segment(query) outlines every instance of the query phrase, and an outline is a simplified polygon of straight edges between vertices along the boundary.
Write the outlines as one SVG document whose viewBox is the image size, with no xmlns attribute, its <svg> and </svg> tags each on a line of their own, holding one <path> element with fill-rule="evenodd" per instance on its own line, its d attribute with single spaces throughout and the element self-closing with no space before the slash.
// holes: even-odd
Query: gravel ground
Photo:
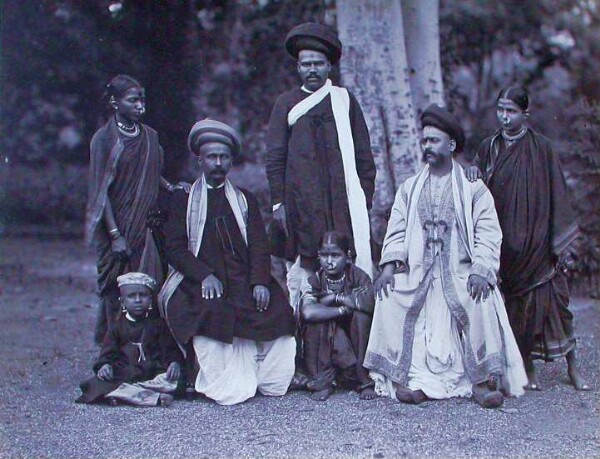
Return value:
<svg viewBox="0 0 600 459">
<path fill-rule="evenodd" d="M 360 402 L 355 393 L 337 392 L 325 403 L 314 403 L 305 393 L 297 392 L 278 398 L 259 397 L 237 406 L 223 408 L 205 400 L 190 402 L 178 400 L 169 408 L 148 408 L 84 406 L 73 403 L 79 392 L 77 383 L 91 374 L 91 365 L 97 353 L 92 341 L 96 299 L 94 293 L 94 253 L 77 241 L 39 241 L 35 239 L 5 239 L 0 242 L 0 395 L 0 457 L 92 457 L 96 458 L 137 457 L 209 458 L 224 457 L 600 457 L 599 346 L 600 302 L 579 298 L 573 300 L 579 344 L 578 350 L 584 373 L 595 389 L 590 392 L 576 392 L 567 383 L 565 362 L 538 363 L 544 391 L 527 393 L 523 398 L 508 400 L 502 410 L 484 410 L 468 399 L 428 402 L 418 407 L 403 405 L 384 399 Z"/>
</svg>

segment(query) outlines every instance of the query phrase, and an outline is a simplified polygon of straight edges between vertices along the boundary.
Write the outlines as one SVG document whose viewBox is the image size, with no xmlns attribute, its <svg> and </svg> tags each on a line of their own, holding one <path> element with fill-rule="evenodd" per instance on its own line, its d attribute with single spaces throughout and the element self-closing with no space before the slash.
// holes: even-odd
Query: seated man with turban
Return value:
<svg viewBox="0 0 600 459">
<path fill-rule="evenodd" d="M 382 274 L 374 283 L 377 299 L 364 366 L 371 370 L 371 376 L 376 382 L 376 391 L 406 403 L 420 403 L 428 398 L 439 399 L 472 396 L 483 407 L 492 408 L 502 406 L 504 395 L 521 395 L 528 381 L 497 283 L 502 235 L 491 194 L 481 180 L 471 183 L 465 178 L 461 168 L 452 158 L 452 152 L 464 145 L 464 133 L 458 121 L 445 109 L 433 104 L 422 113 L 424 169 L 401 185 L 396 195 L 384 242 L 381 261 Z"/>
<path fill-rule="evenodd" d="M 271 275 L 269 243 L 256 199 L 250 192 L 235 187 L 227 178 L 234 155 L 239 154 L 241 147 L 240 137 L 230 126 L 214 120 L 202 120 L 192 127 L 188 140 L 190 150 L 198 157 L 203 174 L 193 185 L 189 196 L 183 191 L 174 193 L 171 201 L 169 219 L 165 227 L 167 258 L 172 269 L 161 291 L 159 300 L 161 311 L 181 349 L 193 348 L 199 368 L 195 383 L 195 390 L 223 405 L 238 404 L 254 396 L 257 390 L 266 395 L 276 396 L 285 394 L 294 373 L 295 345 L 293 312 L 282 290 Z"/>
</svg>

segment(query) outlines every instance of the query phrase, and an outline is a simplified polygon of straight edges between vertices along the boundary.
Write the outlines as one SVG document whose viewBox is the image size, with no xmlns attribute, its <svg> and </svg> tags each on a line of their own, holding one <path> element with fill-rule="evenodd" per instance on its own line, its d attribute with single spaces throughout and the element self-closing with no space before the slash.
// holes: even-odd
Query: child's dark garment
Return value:
<svg viewBox="0 0 600 459">
<path fill-rule="evenodd" d="M 113 379 L 109 381 L 102 380 L 95 376 L 81 383 L 82 395 L 75 401 L 79 403 L 92 403 L 97 402 L 117 389 L 127 389 L 131 384 L 142 383 L 135 387 L 143 387 L 146 391 L 150 390 L 152 393 L 134 393 L 131 400 L 132 391 L 129 387 L 129 396 L 117 397 L 134 404 L 149 405 L 144 401 L 149 398 L 154 405 L 158 401 L 158 392 L 169 392 L 172 386 L 176 386 L 177 382 L 163 384 L 149 381 L 165 372 L 169 364 L 173 362 L 182 363 L 183 357 L 163 320 L 158 318 L 150 318 L 134 321 L 122 314 L 116 322 L 111 325 L 104 339 L 99 358 L 92 368 L 96 374 L 104 364 L 111 364 L 113 371 Z M 165 377 L 156 379 L 165 382 Z"/>
<path fill-rule="evenodd" d="M 321 269 L 308 279 L 309 287 L 302 300 L 302 307 L 319 302 L 321 298 L 330 293 L 342 293 L 351 300 L 356 307 L 351 314 L 323 322 L 303 322 L 302 327 L 304 346 L 304 360 L 307 373 L 310 378 L 309 389 L 313 391 L 320 391 L 332 386 L 336 379 L 339 385 L 349 388 L 360 390 L 373 385 L 373 381 L 369 378 L 368 371 L 362 366 L 367 348 L 375 301 L 373 286 L 367 274 L 359 268 L 350 264 L 345 270 L 345 277 L 342 283 L 330 283 Z"/>
</svg>

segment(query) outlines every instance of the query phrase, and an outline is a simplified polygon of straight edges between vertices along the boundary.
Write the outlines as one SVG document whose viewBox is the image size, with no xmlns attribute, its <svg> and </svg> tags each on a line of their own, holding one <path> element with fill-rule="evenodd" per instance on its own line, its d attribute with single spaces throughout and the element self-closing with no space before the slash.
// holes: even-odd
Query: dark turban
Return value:
<svg viewBox="0 0 600 459">
<path fill-rule="evenodd" d="M 439 129 L 448 134 L 456 143 L 456 151 L 459 152 L 464 148 L 465 142 L 465 133 L 460 123 L 455 116 L 450 113 L 447 109 L 435 104 L 430 104 L 421 115 L 421 123 L 423 128 L 426 126 L 431 126 Z"/>
<path fill-rule="evenodd" d="M 215 120 L 205 119 L 195 123 L 190 132 L 188 138 L 188 146 L 191 152 L 198 156 L 201 146 L 210 142 L 217 142 L 222 143 L 230 147 L 233 155 L 235 156 L 239 154 L 241 150 L 241 141 L 239 135 L 233 128 L 226 124 Z"/>
<path fill-rule="evenodd" d="M 290 55 L 297 59 L 300 51 L 305 49 L 318 51 L 324 53 L 332 64 L 338 63 L 342 53 L 342 44 L 337 35 L 336 31 L 330 27 L 316 23 L 307 22 L 294 27 L 288 34 L 285 40 L 285 48 Z"/>
</svg>

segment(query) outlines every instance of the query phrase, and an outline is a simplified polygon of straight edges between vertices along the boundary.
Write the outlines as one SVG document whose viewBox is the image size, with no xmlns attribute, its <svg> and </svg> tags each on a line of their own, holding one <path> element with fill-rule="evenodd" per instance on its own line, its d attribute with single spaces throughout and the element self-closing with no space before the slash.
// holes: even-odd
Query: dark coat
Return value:
<svg viewBox="0 0 600 459">
<path fill-rule="evenodd" d="M 352 229 L 346 191 L 342 159 L 330 96 L 326 97 L 296 122 L 292 128 L 288 128 L 287 119 L 289 111 L 299 102 L 309 95 L 297 87 L 280 95 L 275 102 L 269 122 L 265 163 L 273 204 L 284 203 L 286 210 L 286 217 L 291 236 L 287 241 L 282 233 L 273 229 L 272 235 L 274 254 L 292 260 L 299 254 L 305 267 L 316 269 L 316 259 L 319 239 L 324 232 L 335 229 L 352 236 Z M 350 120 L 353 136 L 358 177 L 365 195 L 368 210 L 372 204 L 376 171 L 371 149 L 368 130 L 360 107 L 355 97 L 350 93 Z"/>
<path fill-rule="evenodd" d="M 166 253 L 169 263 L 185 277 L 168 302 L 168 323 L 178 343 L 186 344 L 194 335 L 204 336 L 230 344 L 234 337 L 262 341 L 269 341 L 294 332 L 294 322 L 292 310 L 279 284 L 272 278 L 270 270 L 270 246 L 256 199 L 250 192 L 242 190 L 248 203 L 247 237 L 248 246 L 244 241 L 231 208 L 222 189 L 208 190 L 207 217 L 198 257 L 189 251 L 186 225 L 187 203 L 188 196 L 183 192 L 176 192 L 172 197 L 168 220 L 165 227 L 166 239 Z M 224 295 L 220 298 L 202 299 L 201 283 L 209 274 L 213 274 L 224 284 Z M 265 312 L 257 312 L 252 290 L 255 285 L 268 286 L 271 295 L 269 307 Z"/>
<path fill-rule="evenodd" d="M 172 362 L 182 363 L 182 355 L 162 318 L 149 318 L 138 321 L 130 321 L 122 313 L 118 320 L 111 324 L 104 338 L 99 356 L 93 367 L 95 374 L 104 364 L 110 364 L 113 368 L 113 380 L 109 381 L 101 380 L 95 376 L 81 383 L 82 396 L 76 401 L 80 403 L 92 403 L 114 390 L 123 382 L 131 383 L 153 379 L 158 374 L 163 373 Z M 140 353 L 138 347 L 131 343 L 141 341 L 145 356 L 145 360 L 140 361 Z"/>
</svg>

